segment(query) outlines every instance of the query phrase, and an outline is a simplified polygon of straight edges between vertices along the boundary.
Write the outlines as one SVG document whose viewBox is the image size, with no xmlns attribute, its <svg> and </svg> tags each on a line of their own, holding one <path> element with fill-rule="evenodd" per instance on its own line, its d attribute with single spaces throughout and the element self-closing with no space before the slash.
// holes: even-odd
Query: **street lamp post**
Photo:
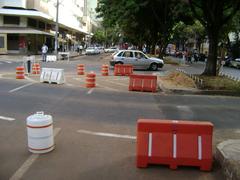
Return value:
<svg viewBox="0 0 240 180">
<path fill-rule="evenodd" d="M 59 0 L 57 0 L 56 9 L 56 16 L 55 31 L 55 50 L 54 48 L 56 55 L 57 57 L 58 47 L 58 36 L 59 26 L 58 21 L 59 7 Z"/>
</svg>

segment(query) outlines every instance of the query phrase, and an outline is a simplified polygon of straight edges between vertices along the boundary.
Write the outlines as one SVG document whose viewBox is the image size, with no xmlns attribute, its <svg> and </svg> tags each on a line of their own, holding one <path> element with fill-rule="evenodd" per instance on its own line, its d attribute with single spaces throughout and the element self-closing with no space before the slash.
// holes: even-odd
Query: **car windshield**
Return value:
<svg viewBox="0 0 240 180">
<path fill-rule="evenodd" d="M 148 59 L 148 57 L 144 54 L 141 52 L 136 52 L 134 53 L 136 58 L 141 58 Z"/>
<path fill-rule="evenodd" d="M 89 47 L 86 49 L 96 49 L 93 47 Z"/>
</svg>

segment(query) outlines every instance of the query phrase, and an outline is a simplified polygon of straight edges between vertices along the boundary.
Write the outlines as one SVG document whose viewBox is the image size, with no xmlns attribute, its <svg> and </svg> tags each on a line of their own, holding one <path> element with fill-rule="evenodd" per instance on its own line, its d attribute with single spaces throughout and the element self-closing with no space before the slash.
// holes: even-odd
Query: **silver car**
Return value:
<svg viewBox="0 0 240 180">
<path fill-rule="evenodd" d="M 111 62 L 110 60 L 110 65 L 113 66 L 116 64 L 129 64 L 133 65 L 133 68 L 136 69 L 150 69 L 154 71 L 158 70 L 158 68 L 162 68 L 164 64 L 164 61 L 161 59 L 157 58 L 153 58 L 149 57 L 140 51 L 136 50 L 121 50 L 119 51 L 113 55 Z"/>
<path fill-rule="evenodd" d="M 86 50 L 86 55 L 100 54 L 100 52 L 98 48 L 96 47 L 88 47 Z"/>
</svg>

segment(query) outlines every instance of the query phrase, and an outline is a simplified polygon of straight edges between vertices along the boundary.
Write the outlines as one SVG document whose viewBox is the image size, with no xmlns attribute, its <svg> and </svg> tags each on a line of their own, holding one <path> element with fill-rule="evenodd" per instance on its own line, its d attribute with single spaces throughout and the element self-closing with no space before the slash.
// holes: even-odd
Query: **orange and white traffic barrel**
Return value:
<svg viewBox="0 0 240 180">
<path fill-rule="evenodd" d="M 88 88 L 92 88 L 96 87 L 96 74 L 93 72 L 91 72 L 87 74 L 86 77 L 86 87 Z"/>
<path fill-rule="evenodd" d="M 103 64 L 102 67 L 102 72 L 101 70 L 102 76 L 108 76 L 109 74 L 109 66 L 105 64 Z"/>
<path fill-rule="evenodd" d="M 77 74 L 80 75 L 84 75 L 85 73 L 85 68 L 84 64 L 78 64 L 77 67 Z"/>
<path fill-rule="evenodd" d="M 32 66 L 32 74 L 40 74 L 40 64 L 38 63 L 34 63 Z"/>
<path fill-rule="evenodd" d="M 54 144 L 53 129 L 53 125 L 52 116 L 50 115 L 45 115 L 44 112 L 37 112 L 37 113 L 28 117 L 26 121 L 27 121 L 27 128 L 28 144 L 28 148 L 30 152 L 35 153 L 45 153 L 49 152 L 53 150 L 55 146 Z"/>
<path fill-rule="evenodd" d="M 25 74 L 24 70 L 24 67 L 23 66 L 19 66 L 17 67 L 16 68 L 16 79 L 25 79 L 24 72 Z"/>
</svg>

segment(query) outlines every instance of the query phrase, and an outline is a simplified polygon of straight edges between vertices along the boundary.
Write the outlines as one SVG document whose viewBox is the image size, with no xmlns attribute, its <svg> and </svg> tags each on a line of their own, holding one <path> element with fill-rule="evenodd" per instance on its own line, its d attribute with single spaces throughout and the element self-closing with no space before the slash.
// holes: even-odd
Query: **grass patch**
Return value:
<svg viewBox="0 0 240 180">
<path fill-rule="evenodd" d="M 235 91 L 240 92 L 240 82 L 236 81 L 233 80 L 223 76 L 220 76 L 212 77 L 200 75 L 199 78 L 203 79 L 203 88 L 201 89 L 216 90 L 220 90 Z"/>
</svg>

